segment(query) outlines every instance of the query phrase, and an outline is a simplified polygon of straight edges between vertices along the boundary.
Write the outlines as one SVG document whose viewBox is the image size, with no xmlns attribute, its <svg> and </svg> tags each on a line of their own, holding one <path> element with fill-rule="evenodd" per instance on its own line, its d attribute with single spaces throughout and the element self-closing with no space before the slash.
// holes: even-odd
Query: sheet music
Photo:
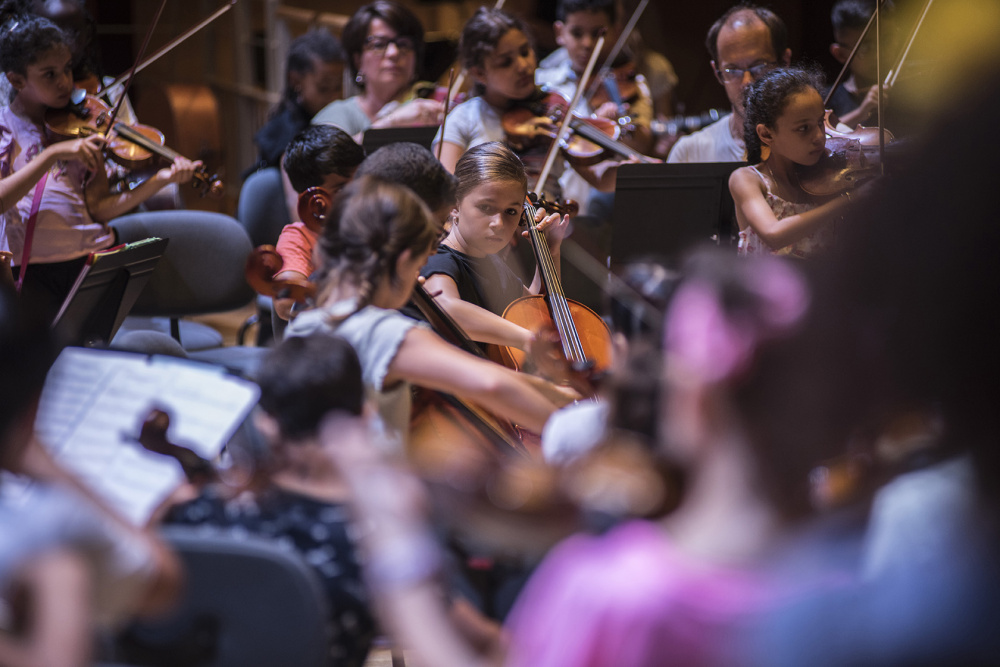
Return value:
<svg viewBox="0 0 1000 667">
<path fill-rule="evenodd" d="M 177 461 L 145 451 L 133 438 L 151 407 L 160 407 L 172 417 L 168 438 L 190 448 L 206 459 L 214 460 L 257 401 L 260 392 L 256 384 L 228 375 L 223 369 L 169 357 L 154 357 L 86 348 L 66 348 L 50 370 L 42 395 L 36 422 L 36 432 L 60 463 L 72 471 L 125 516 L 139 525 L 146 522 L 154 509 L 183 479 L 183 473 Z"/>
</svg>

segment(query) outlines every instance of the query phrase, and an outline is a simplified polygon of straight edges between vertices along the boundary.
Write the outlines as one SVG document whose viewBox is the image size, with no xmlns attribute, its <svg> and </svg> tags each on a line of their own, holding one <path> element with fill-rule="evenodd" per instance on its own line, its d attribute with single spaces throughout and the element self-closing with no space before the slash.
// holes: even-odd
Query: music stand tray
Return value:
<svg viewBox="0 0 1000 667">
<path fill-rule="evenodd" d="M 738 162 L 719 163 L 651 164 L 622 164 L 618 172 L 614 204 L 611 260 L 613 265 L 619 265 L 632 257 L 657 255 L 676 260 L 689 248 L 700 243 L 713 242 L 720 245 L 730 245 L 735 221 L 735 210 L 728 184 L 730 173 L 746 163 Z"/>
<path fill-rule="evenodd" d="M 424 126 L 420 127 L 408 127 L 369 129 L 364 134 L 362 142 L 366 155 L 370 155 L 377 149 L 389 144 L 403 142 L 409 142 L 418 144 L 426 148 L 430 149 L 438 130 L 438 126 Z"/>
<path fill-rule="evenodd" d="M 110 342 L 146 285 L 168 243 L 168 239 L 154 237 L 133 243 L 125 244 L 91 254 L 62 305 L 51 327 L 60 339 L 70 345 L 83 346 L 101 345 Z"/>
</svg>

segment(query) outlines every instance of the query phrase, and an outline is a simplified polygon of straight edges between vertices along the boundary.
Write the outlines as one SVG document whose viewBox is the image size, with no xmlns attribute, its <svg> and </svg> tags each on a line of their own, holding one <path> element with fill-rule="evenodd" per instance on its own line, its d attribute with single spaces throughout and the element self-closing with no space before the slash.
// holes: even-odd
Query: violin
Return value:
<svg viewBox="0 0 1000 667">
<path fill-rule="evenodd" d="M 601 373 L 608 369 L 611 362 L 612 346 L 610 330 L 604 320 L 588 307 L 565 297 L 558 273 L 544 237 L 535 221 L 537 198 L 533 193 L 528 193 L 525 204 L 524 219 L 540 270 L 544 294 L 521 297 L 513 302 L 505 309 L 504 318 L 532 331 L 548 326 L 556 331 L 563 356 L 568 360 L 572 369 L 577 372 Z M 515 347 L 501 346 L 499 350 L 504 364 L 518 371 L 525 366 L 526 354 Z"/>
<path fill-rule="evenodd" d="M 834 114 L 827 110 L 826 119 L 826 151 L 823 157 L 814 165 L 800 167 L 797 171 L 801 189 L 809 194 L 820 197 L 834 196 L 850 191 L 863 182 L 882 174 L 879 133 L 878 128 L 859 127 L 851 132 L 843 132 L 837 129 Z M 882 136 L 888 141 L 893 141 L 895 137 L 887 130 L 883 130 Z"/>
<path fill-rule="evenodd" d="M 556 138 L 558 124 L 569 115 L 570 132 L 560 149 L 571 165 L 589 166 L 600 162 L 613 155 L 636 159 L 642 162 L 652 162 L 649 158 L 618 140 L 621 135 L 621 126 L 614 120 L 584 116 L 570 111 L 570 102 L 556 92 L 539 90 L 537 94 L 519 103 L 503 114 L 502 123 L 507 143 L 516 151 L 525 151 L 544 143 L 548 144 Z M 541 133 L 535 119 L 543 119 Z"/>
<path fill-rule="evenodd" d="M 57 137 L 64 139 L 71 139 L 99 134 L 110 136 L 105 151 L 113 161 L 129 169 L 137 169 L 151 164 L 155 156 L 171 162 L 180 155 L 164 145 L 164 135 L 155 128 L 139 124 L 129 125 L 121 121 L 116 121 L 113 130 L 109 127 L 110 117 L 110 107 L 95 96 L 88 95 L 81 89 L 76 89 L 73 94 L 70 105 L 62 109 L 50 109 L 46 112 L 45 121 L 47 130 Z M 203 164 L 195 170 L 191 185 L 198 189 L 202 195 L 209 194 L 217 197 L 223 194 L 224 186 L 217 174 L 209 174 Z"/>
<path fill-rule="evenodd" d="M 218 480 L 218 476 L 211 462 L 203 458 L 190 448 L 171 442 L 167 437 L 170 420 L 169 414 L 162 410 L 154 408 L 150 410 L 141 426 L 137 441 L 145 449 L 151 452 L 173 458 L 179 462 L 189 482 L 197 485 L 201 485 Z"/>
</svg>

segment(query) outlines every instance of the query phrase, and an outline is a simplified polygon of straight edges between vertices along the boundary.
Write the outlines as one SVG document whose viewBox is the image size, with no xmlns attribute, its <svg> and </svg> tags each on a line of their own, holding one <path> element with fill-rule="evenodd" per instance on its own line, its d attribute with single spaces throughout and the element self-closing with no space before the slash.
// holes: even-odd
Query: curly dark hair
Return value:
<svg viewBox="0 0 1000 667">
<path fill-rule="evenodd" d="M 310 125 L 294 137 L 286 149 L 282 166 L 296 192 L 300 193 L 311 187 L 320 186 L 326 176 L 333 173 L 349 179 L 365 158 L 364 150 L 346 132 L 332 125 Z"/>
<path fill-rule="evenodd" d="M 356 58 L 360 58 L 368 35 L 369 26 L 374 19 L 380 19 L 399 35 L 413 39 L 415 46 L 416 77 L 419 78 L 425 45 L 424 40 L 424 29 L 418 17 L 405 7 L 389 0 L 377 0 L 361 7 L 353 14 L 343 30 L 341 38 L 352 77 L 356 79 L 358 72 Z M 363 88 L 363 81 L 357 84 Z"/>
<path fill-rule="evenodd" d="M 772 70 L 764 75 L 744 90 L 744 140 L 747 152 L 747 161 L 751 164 L 761 163 L 761 151 L 762 145 L 756 129 L 759 123 L 773 129 L 776 121 L 783 111 L 790 96 L 810 88 L 820 91 L 824 89 L 824 82 L 821 74 L 816 70 L 799 67 L 787 67 Z"/>
<path fill-rule="evenodd" d="M 0 30 L 0 71 L 5 73 L 12 72 L 23 76 L 27 74 L 27 67 L 35 62 L 44 54 L 54 48 L 62 46 L 69 50 L 70 46 L 68 36 L 57 26 L 47 19 L 29 14 L 21 13 L 4 13 L 0 8 L 0 18 L 5 19 Z"/>
</svg>

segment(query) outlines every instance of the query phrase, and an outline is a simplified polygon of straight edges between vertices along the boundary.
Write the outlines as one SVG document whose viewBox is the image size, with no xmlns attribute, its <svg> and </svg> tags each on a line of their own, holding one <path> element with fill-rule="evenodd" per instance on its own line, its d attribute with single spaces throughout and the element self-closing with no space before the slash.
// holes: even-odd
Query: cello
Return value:
<svg viewBox="0 0 1000 667">
<path fill-rule="evenodd" d="M 510 454 L 530 456 L 518 430 L 508 421 L 501 419 L 472 403 L 445 393 L 419 388 L 414 399 L 410 441 L 413 455 L 434 457 L 448 454 L 435 445 L 443 443 L 473 446 L 497 456 Z M 305 300 L 315 296 L 317 289 L 313 283 L 272 279 L 281 270 L 281 258 L 272 246 L 261 246 L 252 252 L 247 261 L 245 275 L 247 282 L 259 293 L 275 297 Z M 444 313 L 418 282 L 414 287 L 413 300 L 439 335 L 469 352 L 484 359 L 483 354 L 454 321 Z M 312 231 L 321 232 L 327 215 L 332 207 L 333 197 L 319 186 L 305 190 L 299 197 L 299 216 Z"/>
<path fill-rule="evenodd" d="M 548 326 L 556 331 L 563 355 L 575 372 L 605 372 L 611 364 L 612 347 L 610 331 L 606 323 L 590 308 L 565 296 L 556 267 L 543 234 L 535 221 L 537 199 L 533 193 L 527 193 L 523 221 L 527 226 L 530 240 L 536 256 L 543 285 L 543 294 L 520 297 L 504 310 L 504 318 L 532 331 Z M 507 346 L 500 346 L 500 355 L 505 365 L 520 370 L 525 366 L 526 356 L 522 350 Z"/>
</svg>

